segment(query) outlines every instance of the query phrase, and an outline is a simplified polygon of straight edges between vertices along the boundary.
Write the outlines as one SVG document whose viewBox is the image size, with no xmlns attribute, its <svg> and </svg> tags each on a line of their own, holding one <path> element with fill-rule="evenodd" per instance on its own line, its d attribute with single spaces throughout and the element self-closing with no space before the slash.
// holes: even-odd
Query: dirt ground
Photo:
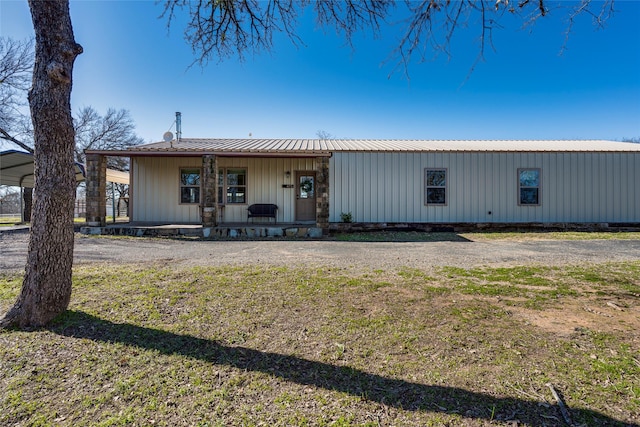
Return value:
<svg viewBox="0 0 640 427">
<path fill-rule="evenodd" d="M 189 265 L 298 265 L 366 270 L 405 267 L 427 270 L 443 266 L 473 267 L 477 266 L 544 265 L 558 266 L 621 261 L 640 260 L 640 240 L 530 240 L 500 239 L 471 241 L 465 238 L 444 236 L 442 241 L 415 242 L 348 242 L 329 240 L 208 241 L 183 239 L 115 238 L 86 236 L 78 234 L 75 241 L 75 263 L 123 263 L 158 262 Z M 23 270 L 25 264 L 28 244 L 28 232 L 0 232 L 0 269 L 7 271 Z"/>
</svg>

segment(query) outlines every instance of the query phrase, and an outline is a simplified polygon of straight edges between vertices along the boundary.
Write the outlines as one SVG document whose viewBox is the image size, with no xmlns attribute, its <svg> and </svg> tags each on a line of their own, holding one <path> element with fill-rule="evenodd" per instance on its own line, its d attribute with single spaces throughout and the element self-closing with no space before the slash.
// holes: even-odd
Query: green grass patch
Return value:
<svg viewBox="0 0 640 427">
<path fill-rule="evenodd" d="M 434 232 L 412 231 L 391 231 L 386 230 L 382 231 L 357 232 L 341 233 L 337 233 L 333 236 L 335 240 L 339 241 L 362 242 L 427 242 L 450 241 L 454 242 L 467 240 L 452 232 Z"/>
<path fill-rule="evenodd" d="M 486 240 L 580 240 L 640 240 L 640 232 L 624 232 L 610 231 L 606 232 L 586 231 L 553 231 L 547 232 L 525 231 L 519 232 L 480 232 L 460 233 L 460 237 L 473 241 Z"/>
</svg>

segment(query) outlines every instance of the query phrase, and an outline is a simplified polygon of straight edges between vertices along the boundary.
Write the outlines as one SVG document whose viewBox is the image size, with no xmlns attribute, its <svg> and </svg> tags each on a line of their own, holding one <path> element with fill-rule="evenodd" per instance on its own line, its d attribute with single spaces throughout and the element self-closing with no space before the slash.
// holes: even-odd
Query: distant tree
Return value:
<svg viewBox="0 0 640 427">
<path fill-rule="evenodd" d="M 20 193 L 14 189 L 15 187 L 4 186 L 0 186 L 0 214 L 19 214 L 20 206 Z"/>
<path fill-rule="evenodd" d="M 335 136 L 328 132 L 323 130 L 319 130 L 316 132 L 316 136 L 320 139 L 322 140 L 335 139 Z"/>
<path fill-rule="evenodd" d="M 640 137 L 630 138 L 626 138 L 626 137 L 622 139 L 623 142 L 640 143 Z"/>
<path fill-rule="evenodd" d="M 75 137 L 70 105 L 73 65 L 82 48 L 74 39 L 69 10 L 69 0 L 28 0 L 35 32 L 35 64 L 29 102 L 34 131 L 35 165 L 36 184 L 27 265 L 21 293 L 16 303 L 0 322 L 0 326 L 18 325 L 23 327 L 44 325 L 68 307 L 71 291 L 71 273 L 73 257 L 73 205 L 75 186 L 73 171 Z M 190 18 L 185 34 L 200 63 L 235 56 L 242 58 L 247 51 L 256 52 L 273 49 L 273 33 L 284 32 L 295 43 L 301 42 L 296 27 L 298 17 L 308 5 L 314 9 L 319 25 L 325 28 L 332 27 L 351 44 L 354 34 L 370 29 L 376 36 L 381 25 L 387 25 L 396 7 L 406 7 L 406 20 L 401 22 L 403 35 L 394 54 L 402 65 L 407 66 L 415 54 L 423 59 L 430 50 L 448 53 L 453 36 L 457 29 L 475 24 L 481 41 L 481 53 L 486 43 L 490 43 L 492 30 L 500 25 L 500 17 L 507 13 L 522 14 L 524 22 L 530 23 L 550 12 L 549 0 L 425 0 L 420 2 L 384 0 L 215 0 L 164 0 L 164 14 L 170 24 L 179 11 L 185 7 Z M 574 18 L 579 14 L 590 14 L 598 25 L 612 10 L 614 0 L 607 0 L 595 6 L 593 0 L 582 0 L 568 10 L 569 32 Z"/>
<path fill-rule="evenodd" d="M 124 149 L 141 144 L 145 141 L 135 133 L 135 123 L 128 110 L 123 109 L 119 110 L 109 108 L 104 116 L 100 115 L 93 107 L 83 107 L 74 119 L 75 137 L 75 160 L 80 163 L 85 163 L 84 150 L 105 150 Z M 109 167 L 118 170 L 128 170 L 127 160 L 123 157 L 109 158 Z"/>
<path fill-rule="evenodd" d="M 27 101 L 25 94 L 30 86 L 33 69 L 33 41 L 22 41 L 0 36 L 0 139 L 10 142 L 29 152 L 33 152 L 32 146 L 25 141 L 25 137 L 30 138 L 31 129 L 29 117 L 26 113 Z"/>
</svg>

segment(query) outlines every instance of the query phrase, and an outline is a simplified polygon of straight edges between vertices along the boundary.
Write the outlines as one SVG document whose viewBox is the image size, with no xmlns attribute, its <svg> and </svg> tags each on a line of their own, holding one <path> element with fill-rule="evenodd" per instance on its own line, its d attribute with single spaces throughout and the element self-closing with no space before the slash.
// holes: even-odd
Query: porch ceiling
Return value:
<svg viewBox="0 0 640 427">
<path fill-rule="evenodd" d="M 15 186 L 29 188 L 33 188 L 34 184 L 34 156 L 30 153 L 14 150 L 9 150 L 0 153 L 0 185 Z M 84 181 L 85 168 L 80 164 L 75 162 L 75 171 L 77 182 Z"/>
<path fill-rule="evenodd" d="M 33 154 L 14 150 L 9 150 L 0 153 L 0 185 L 16 186 L 28 188 L 33 188 L 34 184 L 34 159 Z M 107 181 L 123 184 L 129 184 L 129 173 L 110 169 L 107 169 Z M 75 163 L 75 173 L 77 182 L 81 182 L 85 180 L 85 166 L 79 163 Z"/>
</svg>

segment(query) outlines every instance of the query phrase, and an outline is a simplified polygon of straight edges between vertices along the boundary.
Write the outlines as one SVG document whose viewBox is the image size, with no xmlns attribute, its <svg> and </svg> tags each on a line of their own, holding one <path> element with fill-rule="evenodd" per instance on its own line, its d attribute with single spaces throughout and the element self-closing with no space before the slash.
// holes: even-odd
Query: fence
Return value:
<svg viewBox="0 0 640 427">
<path fill-rule="evenodd" d="M 114 211 L 114 205 L 108 201 L 105 213 L 107 217 L 127 219 L 128 217 L 128 204 L 125 198 L 117 199 Z M 4 209 L 0 214 L 0 219 L 3 222 L 19 222 L 21 218 L 21 214 L 19 209 L 13 212 L 14 208 L 8 212 Z M 74 206 L 74 218 L 86 218 L 86 199 L 76 199 Z"/>
<path fill-rule="evenodd" d="M 118 198 L 114 207 L 110 200 L 107 201 L 106 210 L 106 216 L 114 217 L 118 218 L 122 217 L 124 218 L 128 217 L 128 205 L 127 200 L 123 198 Z M 74 218 L 82 218 L 86 217 L 86 199 L 77 199 L 75 203 L 74 210 Z"/>
</svg>

